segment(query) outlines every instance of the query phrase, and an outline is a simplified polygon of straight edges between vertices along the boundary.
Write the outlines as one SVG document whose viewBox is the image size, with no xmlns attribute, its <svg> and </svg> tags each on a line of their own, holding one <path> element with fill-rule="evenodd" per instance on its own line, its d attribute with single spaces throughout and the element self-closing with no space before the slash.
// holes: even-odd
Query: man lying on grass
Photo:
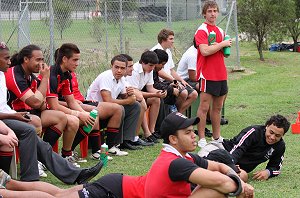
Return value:
<svg viewBox="0 0 300 198">
<path fill-rule="evenodd" d="M 241 177 L 244 181 L 248 180 L 248 173 L 252 171 L 260 164 L 264 162 L 268 161 L 267 165 L 265 170 L 261 170 L 254 173 L 253 179 L 260 180 L 266 180 L 271 177 L 278 176 L 281 172 L 282 163 L 284 158 L 285 147 L 285 143 L 283 137 L 289 129 L 290 125 L 286 118 L 280 115 L 276 115 L 271 117 L 266 121 L 265 125 L 256 125 L 250 126 L 242 130 L 238 135 L 231 139 L 224 139 L 223 142 L 219 142 L 213 141 L 200 150 L 198 154 L 202 157 L 206 156 L 210 152 L 217 149 L 224 149 L 229 152 L 232 156 L 235 164 L 239 165 L 241 172 Z"/>
</svg>

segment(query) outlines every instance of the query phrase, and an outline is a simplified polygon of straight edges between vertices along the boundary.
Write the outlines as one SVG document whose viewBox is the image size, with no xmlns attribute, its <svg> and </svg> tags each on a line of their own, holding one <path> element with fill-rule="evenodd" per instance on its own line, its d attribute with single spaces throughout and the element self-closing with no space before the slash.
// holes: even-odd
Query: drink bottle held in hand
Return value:
<svg viewBox="0 0 300 198">
<path fill-rule="evenodd" d="M 100 160 L 102 161 L 104 166 L 106 166 L 108 162 L 108 145 L 105 143 L 101 145 L 100 154 Z"/>
<path fill-rule="evenodd" d="M 226 57 L 230 56 L 231 51 L 231 47 L 227 46 L 229 47 L 224 47 L 223 49 L 223 53 L 225 57 Z M 227 34 L 224 38 L 224 40 L 229 40 L 230 38 L 229 34 L 228 36 Z"/>
<path fill-rule="evenodd" d="M 93 126 L 89 124 L 88 126 L 84 126 L 83 129 L 86 133 L 90 133 L 91 131 Z M 98 115 L 98 111 L 95 109 L 90 112 L 90 116 L 94 118 L 95 119 L 96 119 Z"/>
<path fill-rule="evenodd" d="M 208 40 L 209 45 L 212 45 L 215 41 L 216 43 L 216 33 L 213 31 L 209 33 Z"/>
</svg>

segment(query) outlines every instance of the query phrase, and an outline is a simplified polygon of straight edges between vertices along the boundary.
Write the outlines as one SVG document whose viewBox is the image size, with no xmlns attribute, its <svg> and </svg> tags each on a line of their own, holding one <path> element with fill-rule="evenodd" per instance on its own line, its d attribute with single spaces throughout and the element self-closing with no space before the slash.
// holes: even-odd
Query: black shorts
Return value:
<svg viewBox="0 0 300 198">
<path fill-rule="evenodd" d="M 98 106 L 98 102 L 94 101 L 92 101 L 86 100 L 81 103 L 89 105 L 94 106 Z"/>
<path fill-rule="evenodd" d="M 83 189 L 79 190 L 78 193 L 80 198 L 121 198 L 123 197 L 122 186 L 123 175 L 121 174 L 113 173 L 115 174 L 109 174 L 102 177 L 97 180 L 98 181 L 93 182 L 83 185 Z"/>
<path fill-rule="evenodd" d="M 228 92 L 227 80 L 219 81 L 212 81 L 204 79 L 201 78 L 199 81 L 200 92 L 204 92 L 210 94 L 214 96 L 222 96 L 227 94 Z"/>
<path fill-rule="evenodd" d="M 192 88 L 198 92 L 197 87 L 196 87 L 199 82 L 196 82 L 192 81 L 188 78 L 184 79 Z"/>
</svg>

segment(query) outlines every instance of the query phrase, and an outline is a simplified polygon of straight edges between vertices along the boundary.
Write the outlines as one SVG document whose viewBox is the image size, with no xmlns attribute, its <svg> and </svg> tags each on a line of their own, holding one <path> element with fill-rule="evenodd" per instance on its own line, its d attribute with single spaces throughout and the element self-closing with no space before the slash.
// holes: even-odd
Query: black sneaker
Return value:
<svg viewBox="0 0 300 198">
<path fill-rule="evenodd" d="M 155 131 L 155 132 L 151 134 L 157 139 L 161 139 L 161 136 L 159 132 L 157 131 Z"/>
<path fill-rule="evenodd" d="M 84 169 L 81 171 L 79 175 L 75 181 L 75 183 L 80 184 L 84 184 L 86 183 L 94 177 L 99 173 L 103 166 L 103 162 L 101 161 L 99 161 L 96 165 L 90 168 Z"/>
<path fill-rule="evenodd" d="M 220 124 L 223 125 L 227 125 L 228 124 L 228 120 L 223 117 L 222 117 L 220 121 Z"/>
<path fill-rule="evenodd" d="M 159 143 L 159 141 L 152 135 L 148 136 L 147 138 L 143 139 L 148 142 Z"/>
<path fill-rule="evenodd" d="M 136 150 L 143 149 L 139 146 L 138 146 L 131 144 L 131 141 L 126 140 L 118 147 L 121 149 L 123 149 Z"/>
<path fill-rule="evenodd" d="M 134 142 L 135 141 L 131 141 L 131 144 L 135 146 L 152 146 L 155 144 L 152 142 L 146 142 L 140 138 L 138 140 Z"/>
</svg>

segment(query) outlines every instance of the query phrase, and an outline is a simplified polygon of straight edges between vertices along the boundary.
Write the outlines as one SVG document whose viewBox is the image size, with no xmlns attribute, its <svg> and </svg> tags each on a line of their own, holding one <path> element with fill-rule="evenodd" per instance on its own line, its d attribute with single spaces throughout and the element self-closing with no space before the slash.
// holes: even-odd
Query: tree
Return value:
<svg viewBox="0 0 300 198">
<path fill-rule="evenodd" d="M 298 38 L 300 35 L 300 1 L 298 0 L 292 0 L 289 5 L 290 6 L 286 6 L 289 8 L 288 11 L 288 16 L 286 17 L 287 21 L 285 21 L 286 27 L 292 38 L 294 43 L 294 52 L 297 51 L 298 45 Z"/>
<path fill-rule="evenodd" d="M 72 12 L 71 2 L 62 0 L 57 0 L 53 1 L 53 7 L 55 26 L 58 31 L 59 31 L 61 39 L 62 39 L 63 35 L 63 31 L 71 26 L 72 22 L 71 16 Z"/>
<path fill-rule="evenodd" d="M 263 52 L 263 48 L 264 42 L 267 38 L 268 34 L 278 27 L 279 24 L 282 24 L 282 18 L 281 9 L 285 1 L 277 0 L 238 0 L 238 17 L 239 27 L 242 32 L 245 32 L 253 36 L 253 38 L 256 42 L 256 44 L 259 55 L 260 60 L 264 61 Z"/>
</svg>

